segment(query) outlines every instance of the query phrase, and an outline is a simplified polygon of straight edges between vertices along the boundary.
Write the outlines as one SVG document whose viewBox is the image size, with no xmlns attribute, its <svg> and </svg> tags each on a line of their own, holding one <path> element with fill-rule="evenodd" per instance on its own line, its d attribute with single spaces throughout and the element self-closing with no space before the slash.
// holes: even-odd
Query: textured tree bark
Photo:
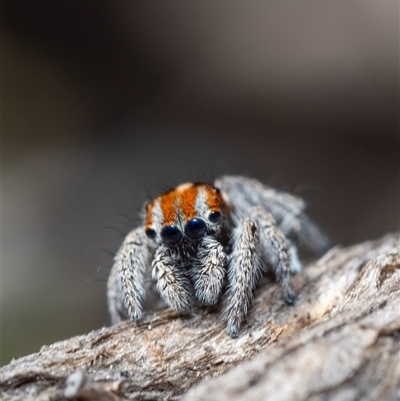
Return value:
<svg viewBox="0 0 400 401">
<path fill-rule="evenodd" d="M 238 339 L 230 338 L 220 317 L 221 306 L 213 309 L 200 309 L 188 316 L 181 316 L 169 310 L 149 314 L 139 323 L 126 322 L 109 328 L 105 328 L 44 347 L 37 353 L 16 360 L 1 369 L 1 392 L 4 400 L 149 400 L 163 399 L 208 400 L 381 400 L 400 401 L 400 272 L 399 235 L 389 235 L 378 241 L 368 242 L 345 249 L 334 248 L 318 261 L 308 266 L 293 279 L 298 298 L 295 306 L 288 306 L 283 302 L 279 286 L 267 279 L 259 287 L 250 313 Z"/>
</svg>

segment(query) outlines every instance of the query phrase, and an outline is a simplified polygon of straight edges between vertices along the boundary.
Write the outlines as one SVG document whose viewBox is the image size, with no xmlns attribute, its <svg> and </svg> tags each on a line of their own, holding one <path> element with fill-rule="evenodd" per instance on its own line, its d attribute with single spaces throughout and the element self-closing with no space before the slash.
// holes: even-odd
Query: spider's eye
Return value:
<svg viewBox="0 0 400 401">
<path fill-rule="evenodd" d="M 215 223 L 219 221 L 221 217 L 221 213 L 217 211 L 214 211 L 209 214 L 208 219 L 211 221 L 209 222 Z"/>
<path fill-rule="evenodd" d="M 202 237 L 205 233 L 207 228 L 206 224 L 203 220 L 194 218 L 196 219 L 191 220 L 186 224 L 185 229 L 185 234 L 191 239 L 198 239 Z"/>
<path fill-rule="evenodd" d="M 147 237 L 151 239 L 155 239 L 157 234 L 156 235 L 156 231 L 153 229 L 146 229 L 146 231 L 145 232 Z"/>
<path fill-rule="evenodd" d="M 181 241 L 182 235 L 181 231 L 175 226 L 171 225 L 169 226 L 165 226 L 161 231 L 161 236 L 164 243 L 168 246 L 175 246 Z"/>
</svg>

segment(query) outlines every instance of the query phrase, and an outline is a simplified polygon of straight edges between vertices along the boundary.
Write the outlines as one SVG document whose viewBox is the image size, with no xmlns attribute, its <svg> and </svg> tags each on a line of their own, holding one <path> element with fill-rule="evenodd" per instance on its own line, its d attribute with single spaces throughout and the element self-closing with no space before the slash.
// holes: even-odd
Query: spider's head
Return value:
<svg viewBox="0 0 400 401">
<path fill-rule="evenodd" d="M 194 242 L 200 240 L 203 236 L 208 235 L 218 236 L 224 224 L 228 208 L 219 189 L 205 183 L 184 183 L 156 198 L 149 202 L 146 206 L 145 231 L 147 236 L 158 244 L 163 243 L 170 247 L 175 247 L 180 245 L 183 241 L 190 242 Z"/>
</svg>

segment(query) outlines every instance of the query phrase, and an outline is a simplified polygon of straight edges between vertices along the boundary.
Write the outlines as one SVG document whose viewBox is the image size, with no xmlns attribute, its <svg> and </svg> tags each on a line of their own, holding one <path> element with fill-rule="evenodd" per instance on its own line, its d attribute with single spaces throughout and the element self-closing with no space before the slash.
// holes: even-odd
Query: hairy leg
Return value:
<svg viewBox="0 0 400 401">
<path fill-rule="evenodd" d="M 114 324 L 126 319 L 137 320 L 141 318 L 142 314 L 142 304 L 145 294 L 143 278 L 145 271 L 150 265 L 151 254 L 147 245 L 147 239 L 141 227 L 130 232 L 125 239 L 121 247 L 118 251 L 114 259 L 114 264 L 111 270 L 107 285 L 107 289 L 108 305 L 112 323 Z"/>
<path fill-rule="evenodd" d="M 111 320 L 111 324 L 115 324 L 125 320 L 129 319 L 127 311 L 123 303 L 123 295 L 122 284 L 118 266 L 116 262 L 112 268 L 109 275 L 107 285 L 107 289 L 108 307 Z"/>
<path fill-rule="evenodd" d="M 195 292 L 196 297 L 202 305 L 213 305 L 217 303 L 222 291 L 226 270 L 227 257 L 223 250 L 223 247 L 218 240 L 210 236 L 205 236 L 198 245 L 196 258 L 192 258 L 192 265 L 190 272 Z"/>
<path fill-rule="evenodd" d="M 253 297 L 253 291 L 261 275 L 261 264 L 258 257 L 259 249 L 259 237 L 256 225 L 251 219 L 243 218 L 239 222 L 233 233 L 232 240 L 232 252 L 230 256 L 228 271 L 228 281 L 226 314 L 228 334 L 232 337 L 237 337 L 239 333 L 241 322 L 245 319 Z"/>
<path fill-rule="evenodd" d="M 227 196 L 234 209 L 237 216 L 246 216 L 249 209 L 253 206 L 261 206 L 273 215 L 277 223 L 284 235 L 297 245 L 300 241 L 308 247 L 316 253 L 320 253 L 326 251 L 329 247 L 329 240 L 309 218 L 304 212 L 305 206 L 304 201 L 300 198 L 284 192 L 278 191 L 262 183 L 257 180 L 239 176 L 223 176 L 216 180 L 215 185 L 223 191 Z"/>
<path fill-rule="evenodd" d="M 216 180 L 215 185 L 228 195 L 229 200 L 234 206 L 236 214 L 243 216 L 248 214 L 249 207 L 258 205 L 263 207 L 273 214 L 278 222 L 283 221 L 286 216 L 298 216 L 304 209 L 305 205 L 302 199 L 287 193 L 279 191 L 264 184 L 255 179 L 239 176 L 223 176 Z"/>
<path fill-rule="evenodd" d="M 164 301 L 174 310 L 180 312 L 187 312 L 193 305 L 192 287 L 190 281 L 186 275 L 186 268 L 180 254 L 176 249 L 162 245 L 157 248 L 152 264 L 152 276 L 156 283 L 156 290 Z"/>
<path fill-rule="evenodd" d="M 266 261 L 268 265 L 272 267 L 276 279 L 280 284 L 282 288 L 284 298 L 286 302 L 292 304 L 295 299 L 295 294 L 292 288 L 291 281 L 291 273 L 301 266 L 297 256 L 296 247 L 289 248 L 289 244 L 285 239 L 284 235 L 276 224 L 274 217 L 263 208 L 259 206 L 251 209 L 250 216 L 257 224 L 259 232 L 260 243 L 261 247 L 262 259 Z"/>
<path fill-rule="evenodd" d="M 292 275 L 295 274 L 299 273 L 302 269 L 302 264 L 299 259 L 298 254 L 298 252 L 296 246 L 292 243 L 290 241 L 286 240 L 287 245 L 288 247 L 290 262 L 290 271 Z"/>
</svg>

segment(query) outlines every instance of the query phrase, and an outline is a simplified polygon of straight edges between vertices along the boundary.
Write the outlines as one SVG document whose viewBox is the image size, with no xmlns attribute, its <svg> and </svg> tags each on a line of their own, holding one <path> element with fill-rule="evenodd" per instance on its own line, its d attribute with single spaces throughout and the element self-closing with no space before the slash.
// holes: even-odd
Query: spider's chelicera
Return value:
<svg viewBox="0 0 400 401">
<path fill-rule="evenodd" d="M 225 290 L 225 316 L 228 332 L 232 337 L 236 337 L 251 305 L 254 289 L 263 272 L 272 271 L 282 288 L 283 296 L 287 303 L 293 303 L 296 297 L 291 284 L 291 275 L 302 269 L 297 253 L 297 246 L 301 241 L 317 253 L 327 248 L 327 240 L 304 213 L 305 203 L 299 198 L 266 186 L 256 180 L 237 176 L 222 176 L 212 185 L 205 183 L 188 183 L 180 185 L 146 204 L 144 224 L 130 232 L 118 252 L 108 280 L 108 301 L 112 322 L 116 323 L 124 319 L 139 320 L 142 316 L 142 305 L 148 286 L 145 279 L 147 272 L 151 270 L 156 289 L 163 301 L 171 308 L 182 313 L 190 310 L 194 304 L 215 305 Z"/>
</svg>

